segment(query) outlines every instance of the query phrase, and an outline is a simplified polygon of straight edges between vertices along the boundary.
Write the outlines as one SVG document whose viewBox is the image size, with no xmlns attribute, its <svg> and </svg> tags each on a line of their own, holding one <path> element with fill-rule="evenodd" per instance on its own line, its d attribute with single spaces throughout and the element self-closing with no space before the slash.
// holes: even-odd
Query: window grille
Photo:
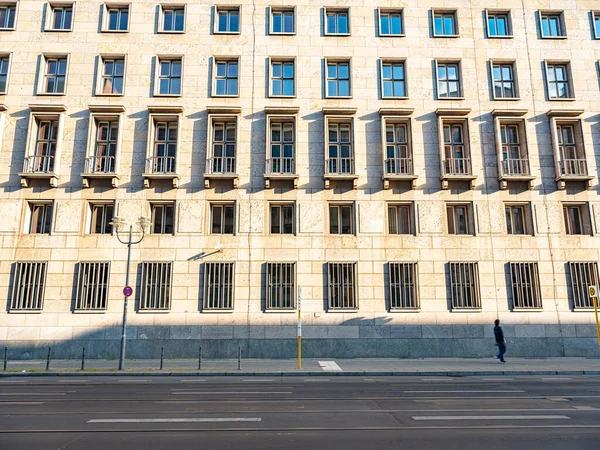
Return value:
<svg viewBox="0 0 600 450">
<path fill-rule="evenodd" d="M 47 262 L 33 262 L 21 261 L 15 263 L 10 310 L 37 310 L 41 311 L 43 307 L 45 288 L 46 284 Z"/>
<path fill-rule="evenodd" d="M 452 306 L 453 309 L 472 309 L 481 308 L 480 299 L 478 269 L 478 264 L 475 262 L 449 262 L 450 282 L 450 286 Z"/>
<path fill-rule="evenodd" d="M 341 309 L 356 309 L 358 306 L 356 290 L 356 273 L 357 263 L 327 263 L 328 277 L 328 308 L 332 310 Z"/>
<path fill-rule="evenodd" d="M 390 309 L 415 309 L 419 308 L 419 300 L 417 288 L 417 263 L 391 263 L 389 265 L 389 287 Z"/>
<path fill-rule="evenodd" d="M 75 310 L 105 310 L 107 307 L 110 270 L 110 262 L 80 262 L 78 272 Z"/>
<path fill-rule="evenodd" d="M 266 263 L 266 310 L 277 309 L 295 309 L 295 263 Z"/>
<path fill-rule="evenodd" d="M 234 270 L 234 262 L 212 262 L 204 264 L 204 283 L 203 310 L 228 310 L 233 309 Z"/>
<path fill-rule="evenodd" d="M 172 268 L 172 262 L 143 262 L 141 265 L 141 291 L 139 307 L 140 310 L 169 310 L 171 302 Z"/>
<path fill-rule="evenodd" d="M 537 263 L 531 262 L 523 262 L 519 263 L 509 263 L 510 271 L 512 294 L 512 307 L 515 309 L 521 309 L 542 308 L 542 303 L 538 267 Z"/>
<path fill-rule="evenodd" d="M 594 285 L 598 285 L 599 281 L 597 262 L 569 262 L 569 268 L 573 306 L 574 309 L 583 308 L 593 308 L 593 301 L 589 295 L 589 286 Z"/>
</svg>

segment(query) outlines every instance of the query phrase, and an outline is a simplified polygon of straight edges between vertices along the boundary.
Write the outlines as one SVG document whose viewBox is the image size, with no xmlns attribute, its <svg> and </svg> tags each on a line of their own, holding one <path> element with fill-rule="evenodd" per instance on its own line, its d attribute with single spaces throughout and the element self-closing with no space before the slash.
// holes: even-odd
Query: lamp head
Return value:
<svg viewBox="0 0 600 450">
<path fill-rule="evenodd" d="M 222 252 L 223 248 L 223 244 L 220 244 L 216 246 L 215 249 L 218 252 Z"/>
</svg>

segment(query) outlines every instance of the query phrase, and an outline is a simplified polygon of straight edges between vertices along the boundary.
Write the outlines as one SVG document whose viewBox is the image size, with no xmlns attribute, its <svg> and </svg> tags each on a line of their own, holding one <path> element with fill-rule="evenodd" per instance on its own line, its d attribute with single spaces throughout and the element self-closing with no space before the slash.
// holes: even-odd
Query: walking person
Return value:
<svg viewBox="0 0 600 450">
<path fill-rule="evenodd" d="M 504 359 L 504 355 L 506 351 L 506 340 L 502 329 L 500 326 L 500 320 L 496 318 L 495 323 L 494 329 L 494 333 L 496 344 L 499 348 L 499 353 L 495 357 L 495 359 L 502 363 L 506 362 Z"/>
</svg>

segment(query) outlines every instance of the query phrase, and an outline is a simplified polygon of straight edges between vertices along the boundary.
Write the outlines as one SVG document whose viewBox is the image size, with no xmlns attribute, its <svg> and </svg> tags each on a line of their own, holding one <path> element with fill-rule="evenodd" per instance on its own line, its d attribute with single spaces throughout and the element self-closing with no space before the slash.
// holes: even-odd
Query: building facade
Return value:
<svg viewBox="0 0 600 450">
<path fill-rule="evenodd" d="M 218 2 L 140 0 L 132 2 L 6 0 L 0 3 L 0 240 L 0 296 L 7 304 L 0 316 L 0 337 L 14 358 L 40 357 L 51 344 L 57 357 L 74 357 L 84 345 L 93 358 L 118 355 L 127 254 L 111 223 L 137 232 L 139 217 L 144 218 L 144 238 L 132 251 L 128 357 L 154 358 L 164 344 L 167 356 L 194 357 L 202 344 L 206 357 L 232 357 L 241 345 L 244 357 L 295 357 L 297 308 L 301 303 L 305 357 L 378 357 L 485 356 L 494 353 L 492 323 L 501 318 L 512 354 L 524 356 L 598 356 L 593 305 L 587 287 L 598 284 L 600 208 L 598 171 L 600 167 L 600 6 L 596 0 L 443 0 L 287 2 L 223 0 Z"/>
</svg>

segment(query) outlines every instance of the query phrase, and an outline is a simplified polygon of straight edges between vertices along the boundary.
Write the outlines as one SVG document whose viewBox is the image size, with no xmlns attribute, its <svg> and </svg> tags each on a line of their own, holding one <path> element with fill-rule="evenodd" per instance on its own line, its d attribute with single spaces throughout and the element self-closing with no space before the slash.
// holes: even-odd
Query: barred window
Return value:
<svg viewBox="0 0 600 450">
<path fill-rule="evenodd" d="M 53 203 L 30 203 L 31 219 L 29 231 L 32 234 L 50 234 L 52 223 L 53 207 Z"/>
<path fill-rule="evenodd" d="M 328 279 L 328 308 L 332 310 L 345 309 L 354 309 L 358 308 L 357 293 L 356 294 L 357 263 L 327 263 Z"/>
<path fill-rule="evenodd" d="M 46 283 L 47 266 L 47 262 L 34 262 L 21 261 L 15 262 L 10 310 L 37 310 L 41 311 L 43 309 L 44 295 Z"/>
<path fill-rule="evenodd" d="M 204 283 L 203 310 L 229 310 L 233 308 L 234 272 L 234 262 L 208 262 L 204 264 Z"/>
<path fill-rule="evenodd" d="M 518 263 L 509 263 L 512 293 L 512 308 L 517 309 L 521 309 L 542 308 L 542 302 L 538 266 L 536 262 L 522 262 Z"/>
<path fill-rule="evenodd" d="M 591 298 L 589 295 L 589 286 L 599 284 L 598 268 L 596 262 L 568 262 L 569 267 L 570 281 L 572 300 L 572 306 L 574 309 L 587 308 L 591 308 L 594 306 Z"/>
<path fill-rule="evenodd" d="M 266 310 L 277 309 L 295 309 L 295 263 L 266 263 Z"/>
<path fill-rule="evenodd" d="M 389 262 L 389 288 L 390 310 L 403 309 L 415 309 L 419 308 L 419 300 L 417 286 L 417 263 L 412 262 L 406 263 L 397 263 Z"/>
<path fill-rule="evenodd" d="M 481 308 L 479 286 L 478 263 L 474 262 L 449 262 L 450 287 L 451 301 L 452 309 L 474 309 Z"/>
<path fill-rule="evenodd" d="M 78 269 L 76 299 L 75 310 L 105 310 L 107 306 L 109 282 L 110 270 L 110 262 L 80 262 Z"/>
<path fill-rule="evenodd" d="M 141 287 L 139 307 L 140 310 L 169 310 L 171 303 L 172 269 L 173 262 L 143 262 L 141 265 Z"/>
</svg>

